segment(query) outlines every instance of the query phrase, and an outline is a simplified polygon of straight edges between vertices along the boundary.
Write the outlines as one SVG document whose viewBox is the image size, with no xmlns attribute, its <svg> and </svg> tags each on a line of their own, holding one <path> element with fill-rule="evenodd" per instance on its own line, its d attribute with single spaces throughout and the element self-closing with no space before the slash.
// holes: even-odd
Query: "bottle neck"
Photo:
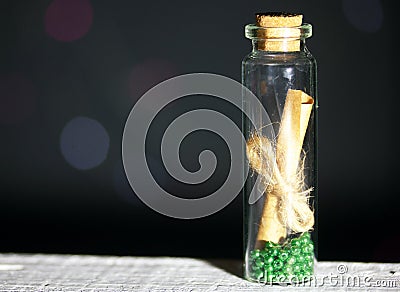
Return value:
<svg viewBox="0 0 400 292">
<path fill-rule="evenodd" d="M 258 51 L 282 53 L 289 52 L 300 52 L 305 50 L 305 39 L 312 36 L 312 25 L 305 23 L 300 26 L 292 27 L 263 27 L 253 24 L 246 25 L 245 30 L 245 36 L 253 41 L 253 52 Z"/>
<path fill-rule="evenodd" d="M 281 38 L 283 39 L 253 39 L 252 42 L 253 48 L 253 52 L 258 51 L 275 53 L 296 52 L 304 51 L 305 47 L 305 39 Z"/>
</svg>

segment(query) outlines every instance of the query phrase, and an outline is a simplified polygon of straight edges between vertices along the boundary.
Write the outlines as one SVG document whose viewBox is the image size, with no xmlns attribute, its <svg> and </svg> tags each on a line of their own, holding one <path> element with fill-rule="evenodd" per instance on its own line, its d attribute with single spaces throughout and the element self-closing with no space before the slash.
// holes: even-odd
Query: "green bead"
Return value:
<svg viewBox="0 0 400 292">
<path fill-rule="evenodd" d="M 275 260 L 273 264 L 274 269 L 277 270 L 281 269 L 283 266 L 283 265 L 282 261 L 278 260 Z"/>
<path fill-rule="evenodd" d="M 310 255 L 306 255 L 305 257 L 305 261 L 310 264 L 313 264 L 314 262 L 314 257 Z"/>
<path fill-rule="evenodd" d="M 311 271 L 308 269 L 304 271 L 304 274 L 307 276 L 311 276 L 313 274 L 312 271 Z"/>
<path fill-rule="evenodd" d="M 307 244 L 306 246 L 304 246 L 302 250 L 304 254 L 309 254 L 313 251 L 312 250 Z"/>
<path fill-rule="evenodd" d="M 293 270 L 297 275 L 301 270 L 301 266 L 298 264 L 297 264 L 293 266 Z"/>
<path fill-rule="evenodd" d="M 266 258 L 265 263 L 270 265 L 271 264 L 274 262 L 274 257 L 270 256 L 271 257 Z"/>
<path fill-rule="evenodd" d="M 301 240 L 300 242 L 299 238 L 295 238 L 291 240 L 291 246 L 293 247 L 297 247 L 301 245 Z"/>
<path fill-rule="evenodd" d="M 254 277 L 258 279 L 262 278 L 264 274 L 264 272 L 260 269 L 258 269 L 254 271 Z"/>
<path fill-rule="evenodd" d="M 293 256 L 294 255 L 296 256 L 299 255 L 301 253 L 301 249 L 297 248 L 292 248 L 291 252 Z"/>
<path fill-rule="evenodd" d="M 260 252 L 260 255 L 261 257 L 266 258 L 269 256 L 267 251 L 263 250 Z"/>
<path fill-rule="evenodd" d="M 282 249 L 282 251 L 289 253 L 290 253 L 291 249 L 291 246 L 289 245 L 285 245 Z"/>
<path fill-rule="evenodd" d="M 305 261 L 305 257 L 301 254 L 299 254 L 296 259 L 296 262 L 301 263 L 303 263 Z"/>
<path fill-rule="evenodd" d="M 266 249 L 269 249 L 277 247 L 277 244 L 274 243 L 270 241 L 267 241 L 265 245 Z"/>
<path fill-rule="evenodd" d="M 296 258 L 293 256 L 289 256 L 287 260 L 287 263 L 290 265 L 294 265 L 296 262 Z"/>
<path fill-rule="evenodd" d="M 264 262 L 260 259 L 259 258 L 255 261 L 255 265 L 260 268 L 262 268 L 264 266 Z"/>
<path fill-rule="evenodd" d="M 303 272 L 299 272 L 297 275 L 297 276 L 300 281 L 304 280 L 305 276 Z"/>
<path fill-rule="evenodd" d="M 301 245 L 306 246 L 310 244 L 311 242 L 311 240 L 310 239 L 305 237 L 306 238 L 302 238 L 301 241 Z"/>
<path fill-rule="evenodd" d="M 277 248 L 273 248 L 269 250 L 269 254 L 270 256 L 274 256 L 274 257 L 279 255 L 279 249 Z"/>
<path fill-rule="evenodd" d="M 272 265 L 268 265 L 264 267 L 265 271 L 269 274 L 273 273 L 274 271 L 274 269 Z"/>
<path fill-rule="evenodd" d="M 289 256 L 288 252 L 287 252 L 284 250 L 283 249 L 279 255 L 279 259 L 283 261 L 286 261 L 287 260 Z"/>
<path fill-rule="evenodd" d="M 259 257 L 260 255 L 260 250 L 256 249 L 257 250 L 252 250 L 250 253 L 250 257 L 253 259 L 255 259 Z"/>
<path fill-rule="evenodd" d="M 281 270 L 287 275 L 291 275 L 293 274 L 293 270 L 292 266 L 287 265 Z"/>
</svg>

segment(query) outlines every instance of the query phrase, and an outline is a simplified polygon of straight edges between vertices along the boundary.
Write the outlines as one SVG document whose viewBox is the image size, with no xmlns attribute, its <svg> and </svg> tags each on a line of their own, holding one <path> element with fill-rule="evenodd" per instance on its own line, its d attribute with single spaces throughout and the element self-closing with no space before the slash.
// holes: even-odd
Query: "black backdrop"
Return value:
<svg viewBox="0 0 400 292">
<path fill-rule="evenodd" d="M 0 252 L 24 252 L 141 255 L 157 255 L 240 258 L 242 250 L 242 203 L 240 197 L 220 212 L 206 218 L 186 221 L 163 216 L 146 207 L 132 192 L 124 176 L 121 159 L 121 141 L 124 122 L 132 106 L 145 91 L 161 81 L 180 74 L 196 72 L 218 73 L 240 81 L 240 61 L 251 49 L 250 41 L 244 38 L 244 25 L 253 22 L 255 13 L 261 11 L 282 11 L 304 13 L 306 22 L 313 23 L 314 35 L 306 43 L 318 62 L 320 113 L 319 136 L 319 260 L 400 261 L 398 218 L 399 204 L 397 181 L 399 159 L 397 96 L 396 91 L 398 76 L 394 42 L 395 35 L 394 2 L 377 0 L 309 1 L 136 1 L 42 0 L 38 1 L 1 1 L 0 92 L 0 216 L 1 227 Z M 164 187 L 181 195 L 205 195 L 222 182 L 229 159 L 220 159 L 215 179 L 192 189 L 172 181 L 161 166 L 156 136 L 148 151 L 153 172 Z M 198 167 L 196 153 L 205 148 L 211 148 L 224 157 L 224 144 L 208 132 L 200 134 L 185 142 L 182 159 L 186 168 L 194 170 Z M 169 114 L 182 112 L 197 102 L 204 102 L 230 114 L 237 123 L 241 114 L 210 99 L 204 98 L 180 103 Z M 170 117 L 160 115 L 161 125 Z"/>
</svg>

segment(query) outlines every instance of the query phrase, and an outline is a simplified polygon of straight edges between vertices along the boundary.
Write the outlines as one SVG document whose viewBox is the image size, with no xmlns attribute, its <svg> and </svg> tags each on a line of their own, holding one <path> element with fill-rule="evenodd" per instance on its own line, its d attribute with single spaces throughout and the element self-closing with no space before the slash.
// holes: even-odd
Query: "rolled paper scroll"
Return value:
<svg viewBox="0 0 400 292">
<path fill-rule="evenodd" d="M 308 125 L 314 102 L 313 98 L 300 90 L 288 90 L 284 108 L 278 137 L 276 147 L 276 155 L 271 150 L 272 144 L 267 138 L 258 136 L 251 137 L 247 144 L 247 151 L 251 167 L 264 177 L 267 195 L 259 225 L 257 240 L 258 243 L 268 241 L 280 243 L 287 237 L 288 228 L 295 232 L 304 232 L 309 230 L 314 225 L 314 218 L 313 213 L 308 204 L 308 195 L 311 191 L 311 189 L 304 191 L 304 167 L 300 158 L 304 138 Z"/>
<path fill-rule="evenodd" d="M 309 95 L 300 90 L 293 90 L 289 89 L 287 95 L 284 108 L 276 147 L 277 163 L 282 176 L 289 182 L 295 180 L 299 163 L 300 156 L 304 139 L 312 109 L 314 101 Z"/>
</svg>

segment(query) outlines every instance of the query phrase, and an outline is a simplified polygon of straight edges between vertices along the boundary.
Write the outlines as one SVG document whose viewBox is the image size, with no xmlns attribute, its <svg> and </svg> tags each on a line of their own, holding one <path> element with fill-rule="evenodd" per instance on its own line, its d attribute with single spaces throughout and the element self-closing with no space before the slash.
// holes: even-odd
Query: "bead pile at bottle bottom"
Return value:
<svg viewBox="0 0 400 292">
<path fill-rule="evenodd" d="M 258 249 L 252 250 L 250 254 L 251 260 L 251 277 L 261 282 L 269 283 L 288 282 L 295 282 L 302 281 L 313 274 L 314 264 L 314 245 L 310 237 L 310 233 L 306 232 L 297 238 L 290 239 L 285 243 L 281 245 L 270 242 L 266 242 L 264 249 Z"/>
</svg>

